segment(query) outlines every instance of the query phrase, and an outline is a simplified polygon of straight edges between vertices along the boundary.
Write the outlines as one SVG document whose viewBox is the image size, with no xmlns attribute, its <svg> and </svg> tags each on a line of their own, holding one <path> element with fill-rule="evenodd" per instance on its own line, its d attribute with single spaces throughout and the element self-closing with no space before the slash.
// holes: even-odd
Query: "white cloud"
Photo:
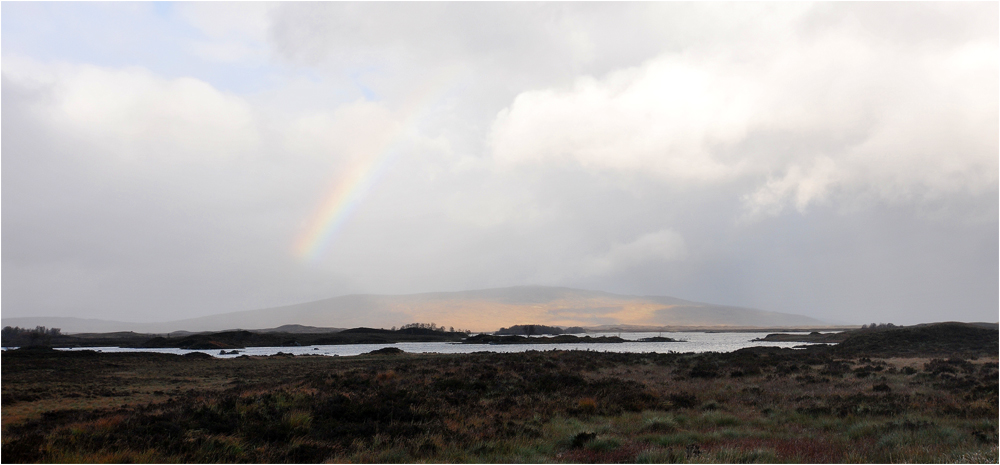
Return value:
<svg viewBox="0 0 1000 465">
<path fill-rule="evenodd" d="M 371 157 L 385 150 L 400 133 L 402 124 L 394 114 L 382 104 L 364 101 L 360 101 L 341 106 L 329 112 L 318 112 L 297 117 L 284 129 L 286 145 L 293 152 L 319 159 L 348 161 Z"/>
<path fill-rule="evenodd" d="M 823 199 L 827 196 L 832 184 L 838 176 L 837 167 L 830 158 L 821 157 L 813 160 L 813 164 L 806 168 L 796 165 L 789 167 L 783 177 L 779 179 L 770 179 L 754 193 L 743 197 L 743 201 L 747 204 L 749 217 L 754 217 L 762 213 L 767 214 L 776 214 L 781 212 L 786 201 L 791 201 L 799 212 L 804 212 L 810 204 Z"/>
<path fill-rule="evenodd" d="M 988 3 L 793 3 L 789 4 L 585 3 L 412 4 L 319 2 L 276 5 L 185 3 L 166 8 L 111 3 L 8 8 L 3 57 L 4 300 L 10 308 L 29 313 L 38 302 L 88 316 L 129 315 L 138 311 L 205 313 L 322 298 L 349 292 L 421 292 L 526 284 L 552 284 L 640 294 L 659 294 L 793 312 L 935 313 L 957 307 L 977 316 L 995 311 L 997 222 L 997 5 Z M 306 265 L 291 255 L 292 245 L 337 184 L 390 146 L 396 148 L 336 235 L 323 259 Z M 66 262 L 65 275 L 42 265 Z M 664 225 L 684 225 L 682 235 Z"/>
<path fill-rule="evenodd" d="M 670 229 L 665 229 L 643 235 L 628 243 L 616 243 L 604 254 L 592 257 L 586 260 L 582 269 L 584 275 L 604 275 L 619 271 L 628 267 L 652 261 L 674 261 L 683 259 L 686 254 L 686 246 L 683 236 Z"/>
<path fill-rule="evenodd" d="M 585 76 L 569 87 L 524 91 L 494 119 L 489 142 L 495 162 L 501 167 L 576 164 L 594 172 L 640 173 L 670 183 L 720 183 L 746 179 L 756 186 L 742 197 L 749 214 L 780 212 L 788 204 L 801 211 L 818 202 L 872 197 L 885 202 L 909 202 L 950 195 L 977 195 L 997 186 L 997 108 L 998 52 L 995 41 L 975 40 L 951 43 L 929 50 L 898 42 L 873 41 L 856 31 L 836 30 L 752 56 L 722 52 L 698 55 L 666 53 L 641 65 L 616 71 L 600 79 Z"/>
<path fill-rule="evenodd" d="M 224 63 L 235 63 L 243 61 L 260 61 L 268 52 L 267 41 L 270 24 L 269 13 L 275 8 L 274 4 L 263 2 L 183 2 L 175 4 L 181 18 L 204 34 L 204 39 L 194 40 L 191 45 L 194 53 L 205 60 Z"/>
<path fill-rule="evenodd" d="M 44 90 L 48 98 L 35 108 L 36 115 L 74 136 L 102 145 L 116 155 L 128 158 L 217 157 L 238 154 L 255 149 L 259 140 L 251 107 L 239 97 L 219 91 L 203 81 L 192 78 L 165 79 L 140 68 L 111 69 L 97 66 L 60 64 L 44 65 L 5 57 L 4 76 L 21 86 Z"/>
<path fill-rule="evenodd" d="M 590 169 L 648 170 L 662 177 L 677 179 L 715 180 L 725 177 L 733 168 L 712 158 L 712 151 L 716 146 L 727 145 L 743 139 L 754 103 L 755 89 L 739 76 L 727 76 L 712 69 L 711 65 L 693 63 L 678 56 L 668 55 L 638 67 L 615 72 L 604 79 L 580 78 L 571 90 L 528 91 L 518 96 L 510 106 L 499 114 L 493 126 L 491 140 L 494 157 L 503 165 L 552 160 L 573 160 Z"/>
<path fill-rule="evenodd" d="M 265 2 L 183 2 L 174 5 L 181 17 L 206 34 L 212 37 L 238 36 L 253 40 L 262 42 L 266 40 L 270 24 L 269 15 L 276 5 Z"/>
</svg>

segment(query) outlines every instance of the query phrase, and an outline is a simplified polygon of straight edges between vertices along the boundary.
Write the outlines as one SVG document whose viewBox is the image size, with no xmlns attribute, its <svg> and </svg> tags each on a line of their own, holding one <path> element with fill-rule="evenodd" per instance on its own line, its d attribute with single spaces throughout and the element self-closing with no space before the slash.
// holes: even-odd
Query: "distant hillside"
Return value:
<svg viewBox="0 0 1000 465">
<path fill-rule="evenodd" d="M 559 287 L 520 286 L 514 287 L 466 291 L 399 295 L 349 295 L 288 306 L 228 313 L 178 321 L 148 324 L 109 322 L 107 328 L 99 328 L 98 320 L 39 318 L 3 318 L 3 325 L 30 327 L 38 325 L 62 328 L 64 332 L 133 331 L 151 333 L 163 333 L 180 330 L 193 331 L 218 331 L 230 329 L 255 329 L 297 325 L 331 328 L 360 327 L 388 328 L 414 322 L 436 323 L 443 326 L 476 331 L 493 331 L 506 326 L 528 324 L 569 327 L 574 326 L 631 325 L 636 326 L 722 326 L 810 327 L 823 326 L 824 322 L 804 316 L 690 301 L 664 296 L 632 296 Z"/>
<path fill-rule="evenodd" d="M 61 328 L 64 333 L 70 332 L 77 333 L 104 333 L 125 331 L 146 332 L 162 332 L 160 331 L 145 331 L 145 324 L 95 319 L 88 319 L 69 317 L 16 317 L 14 318 L 2 318 L 2 326 L 18 327 L 31 329 L 40 326 L 51 328 Z"/>
</svg>

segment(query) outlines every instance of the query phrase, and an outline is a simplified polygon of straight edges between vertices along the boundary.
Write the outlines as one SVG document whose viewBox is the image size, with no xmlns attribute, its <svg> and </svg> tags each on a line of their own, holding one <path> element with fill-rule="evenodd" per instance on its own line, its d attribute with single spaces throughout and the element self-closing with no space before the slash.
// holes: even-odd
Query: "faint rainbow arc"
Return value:
<svg viewBox="0 0 1000 465">
<path fill-rule="evenodd" d="M 333 237 L 352 215 L 364 199 L 366 195 L 391 165 L 399 152 L 403 136 L 414 127 L 419 118 L 429 105 L 435 101 L 446 88 L 451 80 L 444 76 L 431 82 L 409 99 L 409 103 L 403 106 L 401 123 L 395 131 L 386 138 L 379 149 L 373 150 L 370 156 L 358 163 L 346 173 L 335 178 L 324 200 L 308 222 L 309 226 L 295 243 L 294 252 L 299 259 L 312 261 L 322 256 L 328 248 Z"/>
</svg>

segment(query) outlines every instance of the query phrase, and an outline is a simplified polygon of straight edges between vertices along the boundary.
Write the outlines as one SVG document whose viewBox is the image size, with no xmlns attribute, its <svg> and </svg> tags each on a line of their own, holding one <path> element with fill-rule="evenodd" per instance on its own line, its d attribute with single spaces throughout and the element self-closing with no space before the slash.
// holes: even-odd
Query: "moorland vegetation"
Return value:
<svg viewBox="0 0 1000 465">
<path fill-rule="evenodd" d="M 632 354 L 585 351 L 534 351 L 521 353 L 407 354 L 393 348 L 355 357 L 289 356 L 214 358 L 199 352 L 187 354 L 68 352 L 39 348 L 5 351 L 2 356 L 3 462 L 643 462 L 647 463 L 856 462 L 998 462 L 998 401 L 997 330 L 956 325 L 939 325 L 895 334 L 872 332 L 851 344 L 803 349 L 754 348 L 728 353 L 684 354 Z"/>
</svg>

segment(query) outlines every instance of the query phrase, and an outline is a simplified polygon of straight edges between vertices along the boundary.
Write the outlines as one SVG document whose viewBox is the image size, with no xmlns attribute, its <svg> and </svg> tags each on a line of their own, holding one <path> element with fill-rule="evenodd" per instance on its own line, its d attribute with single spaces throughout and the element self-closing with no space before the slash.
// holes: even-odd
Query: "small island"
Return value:
<svg viewBox="0 0 1000 465">
<path fill-rule="evenodd" d="M 816 343 L 827 343 L 834 344 L 842 342 L 850 335 L 848 331 L 832 333 L 822 333 L 814 331 L 807 334 L 775 333 L 769 334 L 762 338 L 756 338 L 752 341 L 763 342 L 793 342 Z"/>
<path fill-rule="evenodd" d="M 636 342 L 684 342 L 664 337 L 657 337 L 645 338 L 634 341 L 630 341 L 617 336 L 586 336 L 564 335 L 549 337 L 531 337 L 512 335 L 507 336 L 480 334 L 463 339 L 461 343 L 472 344 L 553 344 L 576 343 L 613 343 Z"/>
<path fill-rule="evenodd" d="M 641 338 L 636 342 L 688 342 L 685 340 L 680 340 L 667 337 L 659 336 L 653 336 L 655 337 Z"/>
</svg>

